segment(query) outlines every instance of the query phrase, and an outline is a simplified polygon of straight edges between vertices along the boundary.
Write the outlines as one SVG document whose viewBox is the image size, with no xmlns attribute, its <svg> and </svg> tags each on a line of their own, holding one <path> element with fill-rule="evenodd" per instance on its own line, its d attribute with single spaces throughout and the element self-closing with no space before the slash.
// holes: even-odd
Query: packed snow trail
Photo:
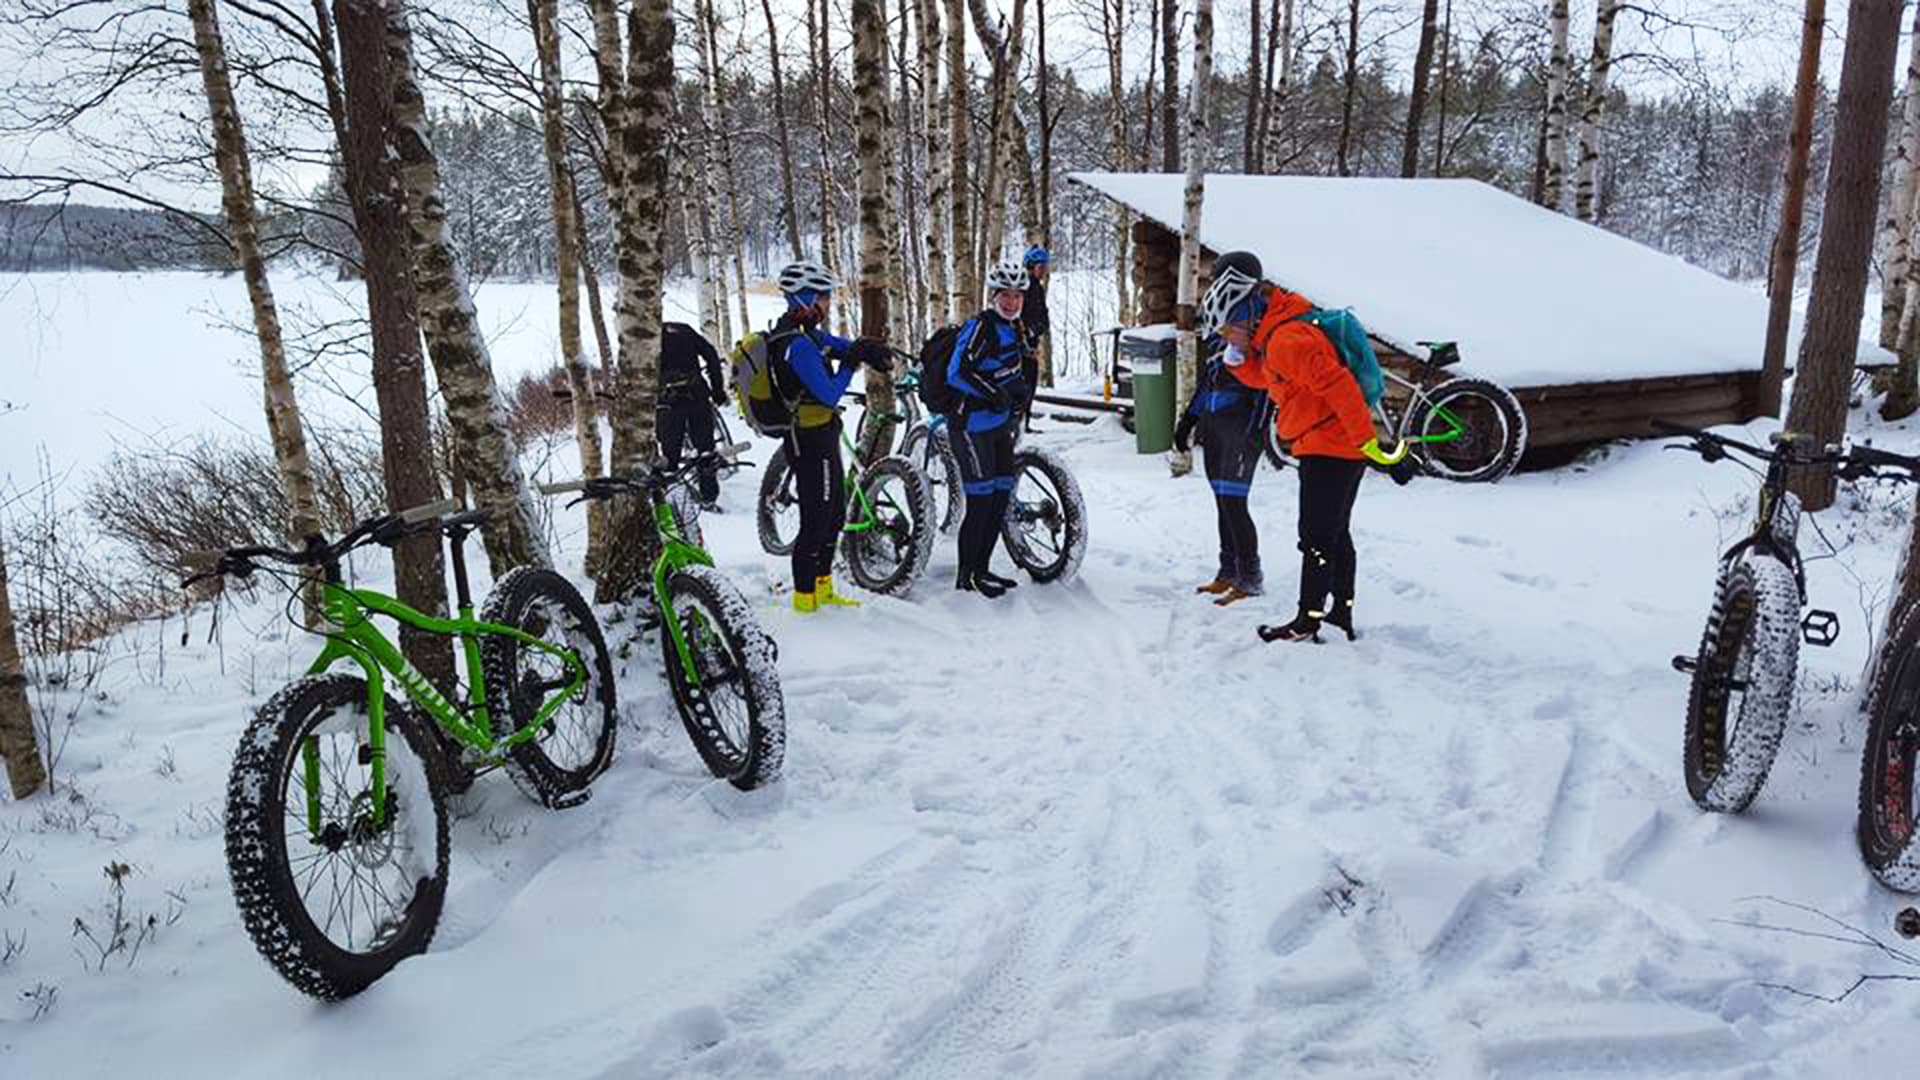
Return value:
<svg viewBox="0 0 1920 1080">
<path fill-rule="evenodd" d="M 1814 597 L 1847 617 L 1842 646 L 1807 658 L 1797 718 L 1767 790 L 1742 819 L 1694 811 L 1678 774 L 1685 681 L 1666 662 L 1698 638 L 1721 535 L 1737 530 L 1751 480 L 1643 445 L 1591 464 L 1484 487 L 1368 480 L 1357 507 L 1359 642 L 1263 646 L 1253 626 L 1292 614 L 1294 477 L 1263 469 L 1252 493 L 1273 595 L 1219 610 L 1190 591 L 1213 570 L 1213 512 L 1203 481 L 1171 481 L 1106 424 L 1039 435 L 1074 467 L 1090 510 L 1090 548 L 1077 583 L 1020 587 L 998 602 L 953 592 L 950 536 L 912 597 L 800 618 L 774 589 L 787 573 L 752 538 L 753 471 L 729 481 L 706 538 L 778 642 L 790 731 L 785 781 L 746 795 L 706 775 L 672 712 L 652 639 L 609 617 L 624 717 L 617 760 L 584 807 L 550 814 L 490 775 L 459 803 L 447 913 L 433 948 L 343 1006 L 317 1007 L 279 982 L 240 930 L 221 864 L 218 800 L 233 744 L 250 710 L 306 659 L 311 643 L 284 630 L 275 596 L 229 608 L 213 645 L 207 616 L 151 629 L 67 748 L 66 773 L 86 799 L 0 805 L 0 883 L 17 876 L 0 925 L 28 933 L 29 950 L 0 971 L 0 1053 L 20 1075 L 203 1075 L 211 1047 L 253 1075 L 739 1076 L 1842 1075 L 1865 1031 L 1881 1054 L 1913 1051 L 1911 994 L 1885 983 L 1830 1007 L 1761 984 L 1835 993 L 1882 962 L 1865 950 L 1740 924 L 1830 929 L 1768 895 L 1883 932 L 1901 901 L 1876 889 L 1851 847 L 1858 727 L 1847 688 L 1867 652 L 1852 579 L 1889 579 L 1900 515 L 1856 512 L 1849 558 L 1812 564 Z M 68 943 L 73 918 L 99 920 L 107 858 L 135 864 L 128 904 L 165 915 L 169 889 L 187 905 L 128 965 L 117 955 L 95 974 Z M 21 993 L 57 984 L 58 1002 L 37 1022 Z"/>
</svg>

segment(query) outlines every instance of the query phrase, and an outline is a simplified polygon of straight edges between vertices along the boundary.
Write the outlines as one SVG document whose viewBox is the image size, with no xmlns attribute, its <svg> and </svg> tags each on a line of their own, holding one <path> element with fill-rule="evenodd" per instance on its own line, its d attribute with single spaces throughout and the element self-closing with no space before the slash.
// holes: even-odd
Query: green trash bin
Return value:
<svg viewBox="0 0 1920 1080">
<path fill-rule="evenodd" d="M 1177 344 L 1176 330 L 1171 324 L 1128 329 L 1119 336 L 1118 349 L 1129 366 L 1136 450 L 1142 454 L 1155 454 L 1167 452 L 1173 445 Z"/>
</svg>

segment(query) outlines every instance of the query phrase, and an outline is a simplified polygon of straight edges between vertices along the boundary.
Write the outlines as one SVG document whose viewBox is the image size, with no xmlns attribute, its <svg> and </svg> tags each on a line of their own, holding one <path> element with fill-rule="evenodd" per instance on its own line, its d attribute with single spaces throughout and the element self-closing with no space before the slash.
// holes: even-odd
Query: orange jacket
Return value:
<svg viewBox="0 0 1920 1080">
<path fill-rule="evenodd" d="M 1322 456 L 1364 461 L 1361 447 L 1376 436 L 1371 416 L 1357 382 L 1325 335 L 1315 326 L 1295 319 L 1312 307 L 1303 297 L 1275 287 L 1270 293 L 1266 313 L 1253 333 L 1251 364 L 1257 363 L 1265 379 L 1265 388 L 1276 406 L 1275 426 L 1279 438 L 1289 443 L 1294 457 Z"/>
</svg>

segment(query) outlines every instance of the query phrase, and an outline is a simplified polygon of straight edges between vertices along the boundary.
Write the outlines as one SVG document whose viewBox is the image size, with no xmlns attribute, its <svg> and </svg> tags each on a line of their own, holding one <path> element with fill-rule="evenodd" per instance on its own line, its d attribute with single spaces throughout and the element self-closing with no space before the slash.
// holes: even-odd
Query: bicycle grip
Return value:
<svg viewBox="0 0 1920 1080">
<path fill-rule="evenodd" d="M 404 524 L 415 525 L 434 520 L 461 509 L 460 500 L 449 498 L 413 507 L 399 512 L 398 516 Z"/>
<path fill-rule="evenodd" d="M 537 490 L 543 495 L 555 495 L 566 494 L 585 490 L 587 481 L 583 479 L 537 485 Z"/>
</svg>

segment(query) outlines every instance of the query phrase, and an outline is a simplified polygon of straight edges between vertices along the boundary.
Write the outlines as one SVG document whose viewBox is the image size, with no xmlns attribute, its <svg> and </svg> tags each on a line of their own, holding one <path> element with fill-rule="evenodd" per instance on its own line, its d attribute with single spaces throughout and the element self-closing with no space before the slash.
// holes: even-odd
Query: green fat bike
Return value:
<svg viewBox="0 0 1920 1080">
<path fill-rule="evenodd" d="M 926 570 L 938 526 L 933 495 L 924 472 L 909 458 L 891 454 L 863 468 L 853 440 L 843 430 L 840 437 L 847 456 L 847 513 L 840 553 L 855 584 L 882 595 L 905 596 Z M 769 462 L 759 491 L 756 522 L 763 550 L 778 557 L 790 554 L 799 532 L 800 517 L 797 486 L 790 467 L 785 442 Z M 907 416 L 895 414 L 887 418 L 897 425 L 907 422 Z M 864 402 L 864 396 L 852 393 L 847 396 Z"/>
<path fill-rule="evenodd" d="M 777 647 L 761 626 L 746 598 L 716 567 L 698 539 L 697 509 L 685 495 L 688 482 L 703 468 L 719 462 L 730 468 L 745 445 L 734 445 L 719 454 L 705 454 L 676 468 L 660 467 L 640 476 L 591 478 L 541 486 L 545 494 L 577 493 L 580 500 L 603 500 L 631 494 L 648 500 L 649 526 L 638 540 L 651 567 L 651 624 L 658 623 L 664 673 L 685 730 L 710 773 L 744 791 L 772 783 L 780 775 L 785 747 L 784 701 L 777 670 Z"/>
<path fill-rule="evenodd" d="M 617 714 L 610 658 L 593 612 L 572 585 L 551 570 L 523 566 L 500 578 L 476 617 L 463 555 L 463 541 L 488 518 L 451 500 L 366 520 L 332 543 L 314 535 L 300 551 L 255 545 L 188 555 L 189 584 L 218 577 L 248 578 L 268 563 L 320 572 L 324 645 L 305 676 L 283 688 L 261 707 L 242 735 L 230 773 L 226 809 L 226 858 L 242 921 L 262 956 L 297 989 L 333 1001 L 354 995 L 430 944 L 447 894 L 450 789 L 480 771 L 502 766 L 526 795 L 549 809 L 577 805 L 612 761 Z M 429 534 L 451 540 L 458 616 L 449 620 L 420 612 L 381 592 L 344 585 L 341 562 L 353 549 Z M 458 687 L 436 687 L 372 621 L 373 615 L 459 642 L 465 677 Z"/>
</svg>

